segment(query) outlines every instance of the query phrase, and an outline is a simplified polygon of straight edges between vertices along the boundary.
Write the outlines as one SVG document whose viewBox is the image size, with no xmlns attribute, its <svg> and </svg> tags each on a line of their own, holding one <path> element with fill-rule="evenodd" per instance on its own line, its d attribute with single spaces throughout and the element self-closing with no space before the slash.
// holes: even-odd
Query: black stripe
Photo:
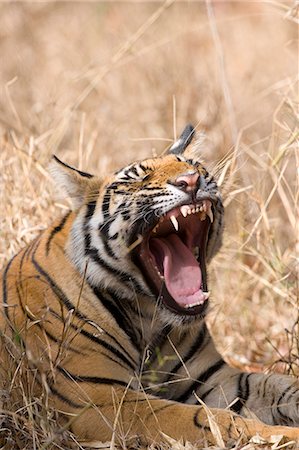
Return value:
<svg viewBox="0 0 299 450">
<path fill-rule="evenodd" d="M 111 192 L 112 188 L 108 186 L 105 193 L 103 197 L 102 206 L 102 211 L 104 222 L 109 218 L 109 211 Z"/>
<path fill-rule="evenodd" d="M 129 172 L 132 172 L 136 177 L 140 178 L 140 176 L 135 166 L 131 166 L 131 169 L 130 167 Z"/>
<path fill-rule="evenodd" d="M 9 322 L 10 327 L 13 331 L 14 329 L 10 321 L 9 313 L 8 309 L 8 303 L 7 284 L 7 278 L 8 272 L 12 263 L 16 257 L 18 255 L 14 255 L 8 263 L 5 269 L 3 274 L 2 291 L 3 304 L 4 312 Z"/>
<path fill-rule="evenodd" d="M 143 185 L 142 190 L 149 191 L 155 190 L 159 193 L 161 192 L 161 188 L 156 186 L 144 186 Z M 166 192 L 165 194 L 167 194 Z"/>
<path fill-rule="evenodd" d="M 30 252 L 33 247 L 33 243 L 35 243 L 35 241 L 34 241 L 28 245 L 26 249 L 24 249 L 23 255 L 22 255 L 19 267 L 18 275 L 19 283 L 23 282 L 22 281 L 22 271 L 25 258 Z"/>
<path fill-rule="evenodd" d="M 131 356 L 130 354 L 128 359 L 122 352 L 118 350 L 110 344 L 85 330 L 76 326 L 73 324 L 71 324 L 71 327 L 90 340 L 100 345 L 113 354 L 118 358 L 125 363 L 126 369 L 130 368 L 135 371 L 136 369 L 136 365 L 134 361 Z M 105 355 L 113 361 L 120 364 L 119 362 L 112 358 L 107 355 Z M 117 344 L 121 346 L 116 340 L 115 337 L 114 339 L 117 343 Z M 109 335 L 109 336 L 113 338 L 113 336 Z M 107 331 L 106 334 L 108 334 Z"/>
<path fill-rule="evenodd" d="M 63 395 L 55 388 L 48 383 L 48 385 L 52 394 L 57 397 L 62 401 L 72 407 L 77 409 L 81 409 L 86 405 L 76 403 L 71 400 Z"/>
<path fill-rule="evenodd" d="M 82 409 L 85 405 L 79 404 L 74 402 L 63 395 L 55 388 L 53 386 L 53 381 L 47 380 L 47 388 L 49 388 L 52 394 L 61 400 L 68 405 L 78 409 Z M 40 375 L 38 369 L 35 373 L 34 381 L 39 385 L 41 389 L 45 389 L 44 383 L 41 382 Z M 34 368 L 37 369 L 37 367 Z"/>
<path fill-rule="evenodd" d="M 114 253 L 109 244 L 109 242 L 110 238 L 109 238 L 108 234 L 109 228 L 107 231 L 107 234 L 105 230 L 104 232 L 103 226 L 104 225 L 100 224 L 99 229 L 100 234 L 102 243 L 104 244 L 104 248 L 109 257 L 113 258 L 114 260 L 118 260 L 118 258 Z"/>
<path fill-rule="evenodd" d="M 179 360 L 175 367 L 171 370 L 171 373 L 165 381 L 169 381 L 178 371 L 183 365 L 185 363 L 193 357 L 195 353 L 200 351 L 203 344 L 206 336 L 207 328 L 205 323 L 204 322 L 195 340 L 187 353 L 182 359 L 183 360 Z"/>
<path fill-rule="evenodd" d="M 32 257 L 32 261 L 34 265 L 40 274 L 45 277 L 49 284 L 53 292 L 58 298 L 67 308 L 69 310 L 74 310 L 75 315 L 86 323 L 88 323 L 88 319 L 81 313 L 80 313 L 70 301 L 61 289 L 53 280 L 45 270 L 39 265 L 35 259 L 35 251 Z M 84 330 L 79 331 L 91 340 L 101 345 L 120 359 L 124 362 L 133 370 L 137 369 L 126 356 L 122 353 L 106 342 L 94 336 L 90 333 Z"/>
<path fill-rule="evenodd" d="M 112 361 L 120 365 L 126 369 L 128 369 L 128 365 L 135 370 L 137 365 L 133 358 L 127 351 L 116 339 L 116 338 L 101 327 L 104 333 L 108 336 L 121 348 L 131 361 L 132 361 L 133 365 L 127 360 L 125 361 L 126 365 L 124 366 L 117 360 L 113 359 L 112 357 L 105 354 L 103 355 Z M 90 340 L 96 343 L 105 347 L 105 342 L 100 339 L 82 328 L 72 323 L 67 325 Z M 49 312 L 56 318 L 64 323 L 64 319 L 51 308 L 49 308 Z M 91 325 L 88 320 L 83 323 L 86 324 Z M 119 353 L 117 356 L 119 357 Z"/>
<path fill-rule="evenodd" d="M 63 345 L 63 341 L 57 338 L 38 322 L 36 322 L 36 317 L 32 316 L 29 311 L 24 308 L 22 300 L 22 295 L 20 289 L 23 291 L 23 285 L 22 287 L 23 282 L 22 278 L 23 278 L 22 270 L 25 257 L 28 253 L 28 257 L 30 252 L 34 247 L 30 244 L 25 250 L 22 256 L 19 269 L 19 278 L 18 285 L 16 285 L 16 289 L 20 306 L 25 317 L 30 317 L 28 318 L 37 323 L 34 324 L 37 325 L 39 329 L 44 331 L 47 337 L 53 342 L 61 346 Z M 69 345 L 66 350 L 70 350 L 75 353 L 82 355 L 83 353 Z M 31 277 L 27 277 L 26 279 L 33 278 Z M 36 243 L 38 244 L 38 239 Z M 66 215 L 69 216 L 69 213 Z M 35 276 L 39 278 L 39 276 Z"/>
<path fill-rule="evenodd" d="M 80 327 L 80 328 L 72 323 L 71 323 L 67 325 L 78 333 L 78 335 L 82 334 L 83 336 L 92 341 L 97 343 L 97 344 L 101 345 L 101 340 L 99 343 L 99 339 L 95 336 L 88 332 L 87 332 Z M 109 355 L 105 353 L 101 352 L 102 355 L 106 358 L 115 363 L 119 365 L 125 369 L 128 370 L 128 366 L 127 364 L 123 364 L 119 359 L 114 359 L 109 353 Z M 64 321 L 62 317 L 56 313 L 53 309 L 49 308 L 49 312 L 56 318 L 62 322 L 64 323 Z"/>
<path fill-rule="evenodd" d="M 249 379 L 250 374 L 242 373 L 241 373 L 238 378 L 238 382 L 237 395 L 238 400 L 230 407 L 230 409 L 238 414 L 240 414 L 241 411 L 249 396 L 250 391 L 248 377 Z"/>
<path fill-rule="evenodd" d="M 177 398 L 175 399 L 180 402 L 185 402 L 190 396 L 199 386 L 200 385 L 205 383 L 206 381 L 226 364 L 224 360 L 220 359 L 214 364 L 201 374 L 194 383 L 192 383 L 190 387 L 182 394 Z"/>
<path fill-rule="evenodd" d="M 55 235 L 61 231 L 62 231 L 67 220 L 71 213 L 71 211 L 69 211 L 62 219 L 60 223 L 55 227 L 52 230 L 46 244 L 46 255 L 50 254 L 49 253 L 50 247 L 51 242 Z"/>
<path fill-rule="evenodd" d="M 215 386 L 209 389 L 203 394 L 200 395 L 200 398 L 203 402 L 207 396 L 216 388 L 219 386 Z"/>
<path fill-rule="evenodd" d="M 92 217 L 96 207 L 96 202 L 97 201 L 93 200 L 86 205 L 86 211 L 83 224 L 83 230 L 85 249 L 85 254 L 87 254 L 91 244 L 91 238 L 89 232 L 89 225 L 88 223 L 90 218 Z"/>
<path fill-rule="evenodd" d="M 280 417 L 287 423 L 291 422 L 290 421 L 290 418 L 281 412 L 280 409 L 281 405 L 280 404 L 288 392 L 294 388 L 294 385 L 290 385 L 285 389 L 279 398 L 277 402 L 277 411 Z M 287 404 L 288 403 L 286 399 L 285 400 L 285 404 Z"/>
<path fill-rule="evenodd" d="M 57 366 L 57 368 L 62 375 L 67 378 L 79 383 L 83 382 L 95 384 L 116 385 L 118 385 L 128 387 L 128 382 L 124 382 L 124 381 L 111 378 L 100 377 L 96 376 L 91 376 L 75 375 L 70 372 L 67 370 L 59 366 Z"/>
<path fill-rule="evenodd" d="M 198 419 L 198 414 L 202 411 L 202 407 L 199 407 L 195 413 L 193 417 L 193 422 L 196 427 L 206 431 L 211 431 L 209 426 L 207 426 L 201 423 Z"/>
<path fill-rule="evenodd" d="M 149 343 L 148 348 L 148 349 L 150 353 L 150 357 L 147 359 L 146 364 L 149 367 L 151 367 L 157 359 L 158 355 L 158 349 L 160 355 L 162 353 L 162 349 L 165 343 L 168 342 L 168 337 L 172 329 L 172 325 L 166 325 L 161 331 L 154 336 L 153 340 Z M 154 373 L 155 369 L 153 369 Z"/>
<path fill-rule="evenodd" d="M 121 302 L 117 302 L 113 296 L 113 300 L 108 299 L 97 287 L 92 288 L 94 293 L 115 320 L 117 324 L 121 329 L 129 338 L 132 344 L 133 344 L 137 351 L 141 351 L 140 341 L 140 337 L 137 336 L 136 331 L 136 327 L 132 327 L 132 321 L 127 314 L 124 308 L 122 307 Z M 128 303 L 126 306 L 128 307 Z"/>
<path fill-rule="evenodd" d="M 137 293 L 142 292 L 144 291 L 137 281 L 133 279 L 131 275 L 115 268 L 106 262 L 100 257 L 96 248 L 91 248 L 88 252 L 88 254 L 93 261 L 104 268 L 106 270 L 117 277 L 119 280 L 127 283 L 132 289 L 132 284 Z"/>
<path fill-rule="evenodd" d="M 104 245 L 106 252 L 111 258 L 116 259 L 117 259 L 116 255 L 113 252 L 109 244 L 109 231 L 112 221 L 112 217 L 110 217 L 109 211 L 111 192 L 111 186 L 109 186 L 106 190 L 106 191 L 103 198 L 102 207 L 103 221 L 104 222 L 99 225 L 99 230 L 101 234 L 102 241 Z"/>
<path fill-rule="evenodd" d="M 79 170 L 73 167 L 62 161 L 55 155 L 53 155 L 53 157 L 57 162 L 66 167 L 69 169 L 73 170 L 73 171 L 78 173 L 79 174 L 83 177 L 88 178 L 93 178 L 93 175 L 90 174 Z"/>
<path fill-rule="evenodd" d="M 38 327 L 41 331 L 44 331 L 47 337 L 53 342 L 63 347 L 63 341 L 56 337 L 51 333 L 43 326 L 38 322 L 36 321 L 36 317 L 32 315 L 31 314 L 29 310 L 25 310 L 25 309 L 22 302 L 22 296 L 20 290 L 18 286 L 16 286 L 16 289 L 19 302 L 22 311 L 25 317 L 29 318 L 31 321 L 35 322 L 34 325 Z M 85 354 L 70 346 L 65 347 L 65 349 L 70 350 L 75 353 L 80 354 Z"/>
<path fill-rule="evenodd" d="M 86 317 L 80 313 L 70 301 L 63 291 L 62 290 L 54 281 L 49 275 L 38 263 L 35 258 L 36 248 L 32 256 L 32 262 L 38 272 L 46 279 L 55 295 L 56 295 L 61 302 L 66 306 L 68 310 L 74 310 L 75 315 L 79 318 L 85 321 Z"/>
</svg>

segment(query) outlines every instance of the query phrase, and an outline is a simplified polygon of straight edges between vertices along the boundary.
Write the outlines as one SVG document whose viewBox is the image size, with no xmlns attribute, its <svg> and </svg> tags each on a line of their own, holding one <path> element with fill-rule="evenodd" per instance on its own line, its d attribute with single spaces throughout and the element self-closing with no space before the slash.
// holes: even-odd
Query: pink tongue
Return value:
<svg viewBox="0 0 299 450">
<path fill-rule="evenodd" d="M 191 251 L 176 234 L 172 234 L 164 238 L 152 238 L 150 242 L 151 251 L 154 256 L 159 266 L 163 263 L 163 270 L 167 289 L 170 294 L 177 303 L 184 307 L 185 306 L 204 302 L 204 296 L 201 288 L 202 277 L 200 268 L 198 263 Z"/>
</svg>

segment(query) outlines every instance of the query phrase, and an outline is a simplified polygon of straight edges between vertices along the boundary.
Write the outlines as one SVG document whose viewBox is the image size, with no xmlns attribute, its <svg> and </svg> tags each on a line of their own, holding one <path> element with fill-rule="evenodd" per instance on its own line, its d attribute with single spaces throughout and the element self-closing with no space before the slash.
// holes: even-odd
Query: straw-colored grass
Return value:
<svg viewBox="0 0 299 450">
<path fill-rule="evenodd" d="M 0 3 L 0 50 L 1 60 L 0 83 L 0 175 L 1 200 L 0 225 L 0 266 L 69 207 L 67 201 L 57 197 L 46 171 L 50 156 L 53 152 L 70 164 L 99 175 L 120 167 L 131 161 L 162 152 L 189 121 L 207 133 L 208 141 L 202 156 L 208 167 L 217 174 L 224 194 L 226 207 L 226 228 L 223 248 L 210 267 L 210 282 L 213 306 L 208 323 L 219 348 L 228 361 L 243 368 L 262 370 L 269 368 L 298 374 L 298 208 L 299 200 L 298 177 L 298 128 L 297 29 L 296 6 L 289 2 L 183 2 L 168 0 L 164 3 L 112 3 Z M 24 406 L 10 404 L 10 411 L 0 411 L 0 435 L 8 437 L 4 449 L 81 448 L 66 431 L 58 432 L 53 411 L 45 411 L 45 406 L 28 397 L 27 387 L 19 386 Z M 252 441 L 242 449 L 281 448 Z M 192 448 L 169 440 L 171 449 Z"/>
</svg>

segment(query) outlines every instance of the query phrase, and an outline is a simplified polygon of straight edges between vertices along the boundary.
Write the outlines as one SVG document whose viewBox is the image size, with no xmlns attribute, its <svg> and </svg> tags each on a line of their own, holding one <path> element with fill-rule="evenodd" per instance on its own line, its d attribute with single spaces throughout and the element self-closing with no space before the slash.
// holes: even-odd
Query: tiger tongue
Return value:
<svg viewBox="0 0 299 450">
<path fill-rule="evenodd" d="M 196 303 L 204 303 L 204 296 L 201 289 L 202 275 L 198 262 L 191 251 L 176 234 L 171 234 L 165 238 L 155 238 L 151 239 L 151 250 L 155 257 L 163 266 L 163 270 L 166 288 L 171 296 L 179 305 L 184 307 Z"/>
</svg>

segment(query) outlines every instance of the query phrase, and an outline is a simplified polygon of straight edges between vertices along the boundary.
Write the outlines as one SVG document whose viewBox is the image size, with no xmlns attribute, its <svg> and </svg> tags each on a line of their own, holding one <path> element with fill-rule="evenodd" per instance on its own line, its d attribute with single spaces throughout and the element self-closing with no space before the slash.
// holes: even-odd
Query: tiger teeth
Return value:
<svg viewBox="0 0 299 450">
<path fill-rule="evenodd" d="M 181 215 L 185 218 L 189 215 L 194 214 L 198 214 L 201 221 L 205 221 L 207 214 L 212 224 L 214 219 L 213 214 L 211 207 L 211 202 L 208 200 L 204 200 L 201 204 L 195 205 L 182 205 L 180 208 Z M 170 215 L 172 216 L 168 216 L 174 228 L 178 232 L 179 230 L 179 223 L 175 215 Z M 157 233 L 159 225 L 167 219 L 167 215 L 160 217 L 158 224 L 153 228 L 152 232 Z"/>
<path fill-rule="evenodd" d="M 175 216 L 173 214 L 171 217 L 170 215 L 170 219 L 176 231 L 180 230 L 179 229 L 179 225 L 177 220 Z"/>
<path fill-rule="evenodd" d="M 195 306 L 199 306 L 201 304 L 197 302 L 198 303 L 188 304 L 184 306 L 185 308 L 186 309 L 191 308 Z"/>
<path fill-rule="evenodd" d="M 156 233 L 158 228 L 158 224 L 153 228 L 152 232 L 155 233 Z"/>
<path fill-rule="evenodd" d="M 202 305 L 204 302 L 205 301 L 198 301 L 200 302 L 191 303 L 193 304 L 188 304 L 184 306 L 186 309 L 191 308 L 193 307 Z"/>
<path fill-rule="evenodd" d="M 201 300 L 197 302 L 190 304 L 188 304 L 184 306 L 186 309 L 191 308 L 193 307 L 202 305 L 209 297 L 210 296 L 210 292 L 209 291 L 207 292 L 203 292 L 204 298 L 204 300 Z"/>
<path fill-rule="evenodd" d="M 183 205 L 180 209 L 181 213 L 185 219 L 187 217 L 189 208 L 187 205 Z"/>
<path fill-rule="evenodd" d="M 213 214 L 211 209 L 211 205 L 209 205 L 206 212 L 212 224 L 214 219 L 213 217 Z"/>
<path fill-rule="evenodd" d="M 207 214 L 210 219 L 211 223 L 213 223 L 213 214 L 210 208 L 207 213 Z"/>
</svg>

